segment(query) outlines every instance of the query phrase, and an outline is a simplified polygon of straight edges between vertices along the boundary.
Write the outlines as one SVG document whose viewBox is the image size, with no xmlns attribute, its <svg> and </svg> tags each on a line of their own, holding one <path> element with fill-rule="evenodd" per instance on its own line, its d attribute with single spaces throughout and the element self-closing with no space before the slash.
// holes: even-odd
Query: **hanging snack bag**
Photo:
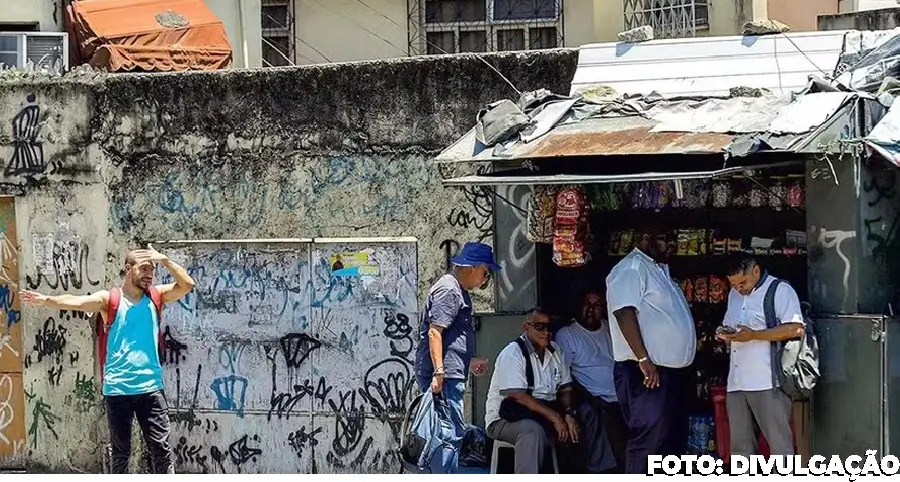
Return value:
<svg viewBox="0 0 900 482">
<path fill-rule="evenodd" d="M 703 180 L 687 180 L 683 182 L 683 190 L 685 198 L 683 202 L 683 206 L 688 209 L 699 209 L 703 208 L 707 205 L 711 182 Z"/>
<path fill-rule="evenodd" d="M 776 180 L 771 187 L 769 195 L 769 206 L 774 209 L 779 210 L 784 206 L 787 193 L 787 188 L 783 180 Z"/>
<path fill-rule="evenodd" d="M 791 183 L 787 191 L 787 204 L 791 207 L 802 207 L 805 203 L 805 189 L 802 181 L 797 180 Z"/>
<path fill-rule="evenodd" d="M 691 304 L 694 300 L 693 284 L 690 279 L 686 279 L 683 283 L 682 289 L 684 293 L 687 302 Z"/>
<path fill-rule="evenodd" d="M 708 290 L 708 279 L 705 277 L 699 277 L 695 279 L 694 288 L 694 298 L 696 302 L 703 303 L 709 303 Z"/>
<path fill-rule="evenodd" d="M 679 230 L 677 234 L 677 250 L 676 255 L 681 256 L 685 256 L 688 254 L 688 250 L 690 234 L 688 231 L 683 230 Z"/>
<path fill-rule="evenodd" d="M 620 255 L 626 255 L 631 252 L 633 248 L 636 241 L 635 238 L 635 233 L 629 230 L 627 231 L 623 231 L 621 235 L 620 242 L 617 254 Z"/>
<path fill-rule="evenodd" d="M 709 280 L 709 303 L 722 303 L 726 301 L 727 286 L 725 281 L 721 278 L 717 276 L 711 276 Z"/>
<path fill-rule="evenodd" d="M 701 236 L 700 232 L 696 230 L 692 230 L 687 233 L 688 237 L 688 241 L 686 255 L 691 256 L 695 256 L 700 255 L 700 242 L 701 244 L 700 236 Z"/>
<path fill-rule="evenodd" d="M 601 211 L 614 211 L 618 209 L 618 201 L 614 188 L 614 184 L 601 184 L 599 185 L 594 185 L 590 190 L 591 203 L 594 209 Z"/>
<path fill-rule="evenodd" d="M 553 260 L 556 265 L 562 267 L 577 267 L 585 265 L 589 260 L 589 255 L 587 251 L 588 231 L 588 211 L 586 203 L 586 197 L 582 188 L 577 186 L 570 186 L 562 189 L 557 193 L 556 213 L 555 218 L 553 242 Z"/>
<path fill-rule="evenodd" d="M 670 184 L 668 181 L 656 181 L 651 183 L 651 208 L 656 209 L 661 209 L 669 206 L 671 202 L 674 193 L 672 192 Z"/>
<path fill-rule="evenodd" d="M 527 215 L 527 226 L 526 235 L 530 242 L 537 243 L 552 243 L 556 208 L 556 194 L 559 189 L 554 186 L 536 186 L 528 205 L 529 207 Z"/>
<path fill-rule="evenodd" d="M 727 182 L 717 181 L 713 183 L 712 192 L 712 198 L 713 207 L 718 208 L 724 208 L 729 207 L 731 200 L 731 191 Z"/>
<path fill-rule="evenodd" d="M 749 203 L 751 207 L 755 208 L 759 208 L 767 204 L 768 199 L 767 198 L 768 194 L 759 184 L 754 184 L 750 190 L 749 199 Z"/>
</svg>

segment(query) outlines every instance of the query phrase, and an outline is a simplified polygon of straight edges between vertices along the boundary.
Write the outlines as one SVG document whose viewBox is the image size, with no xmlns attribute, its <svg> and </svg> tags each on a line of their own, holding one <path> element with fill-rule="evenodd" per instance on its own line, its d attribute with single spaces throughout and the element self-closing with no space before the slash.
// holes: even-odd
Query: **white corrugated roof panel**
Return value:
<svg viewBox="0 0 900 482">
<path fill-rule="evenodd" d="M 666 97 L 679 96 L 727 96 L 731 87 L 767 88 L 775 92 L 798 91 L 807 86 L 809 75 L 832 75 L 841 55 L 846 31 L 821 31 L 754 36 L 705 37 L 657 40 L 640 43 L 605 43 L 584 45 L 580 49 L 578 66 L 573 79 L 571 93 L 575 94 L 591 86 L 602 85 L 611 87 L 621 94 L 648 94 L 655 92 Z"/>
</svg>

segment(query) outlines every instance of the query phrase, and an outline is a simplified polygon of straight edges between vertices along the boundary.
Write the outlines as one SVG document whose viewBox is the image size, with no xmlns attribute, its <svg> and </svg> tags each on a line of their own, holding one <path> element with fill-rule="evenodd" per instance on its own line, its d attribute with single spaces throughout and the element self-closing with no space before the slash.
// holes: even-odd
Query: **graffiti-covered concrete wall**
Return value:
<svg viewBox="0 0 900 482">
<path fill-rule="evenodd" d="M 480 190 L 443 189 L 439 181 L 451 168 L 430 163 L 432 156 L 470 128 L 479 108 L 500 98 L 515 98 L 515 92 L 480 59 L 463 56 L 258 71 L 215 73 L 107 76 L 80 74 L 61 79 L 39 79 L 9 74 L 0 75 L 0 195 L 0 219 L 2 255 L 0 329 L 0 466 L 57 471 L 100 471 L 107 433 L 98 383 L 92 321 L 87 315 L 21 306 L 15 293 L 22 288 L 53 294 L 94 292 L 121 280 L 124 251 L 150 240 L 193 269 L 199 287 L 187 300 L 165 308 L 167 398 L 173 410 L 173 443 L 180 472 L 375 472 L 393 466 L 402 389 L 409 381 L 411 338 L 422 293 L 446 267 L 446 258 L 468 240 L 493 241 L 492 196 Z M 329 249 L 360 251 L 364 245 L 297 244 L 288 253 L 252 244 L 163 244 L 173 241 L 413 237 L 418 261 L 394 257 L 380 244 L 382 285 L 365 285 L 320 272 Z M 573 51 L 484 56 L 522 91 L 539 88 L 567 93 L 578 55 Z M 492 289 L 476 294 L 476 308 L 489 311 L 498 306 Z M 513 296 L 529 280 L 527 272 L 501 288 L 501 298 Z"/>
</svg>

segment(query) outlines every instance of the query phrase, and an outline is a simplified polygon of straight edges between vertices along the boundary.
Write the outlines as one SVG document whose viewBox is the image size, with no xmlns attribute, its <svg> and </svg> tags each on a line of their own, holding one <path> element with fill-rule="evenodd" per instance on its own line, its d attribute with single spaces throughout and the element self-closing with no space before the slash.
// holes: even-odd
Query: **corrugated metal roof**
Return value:
<svg viewBox="0 0 900 482">
<path fill-rule="evenodd" d="M 777 92 L 802 90 L 807 84 L 809 75 L 831 74 L 838 65 L 847 31 L 821 31 L 792 33 L 761 36 L 700 37 L 695 38 L 657 40 L 634 44 L 618 43 L 604 43 L 583 45 L 580 49 L 578 66 L 572 82 L 572 94 L 577 93 L 592 85 L 603 85 L 611 87 L 621 94 L 649 94 L 655 91 L 664 96 L 716 96 L 727 95 L 730 88 L 743 86 L 768 89 Z"/>
<path fill-rule="evenodd" d="M 575 156 L 598 156 L 644 154 L 724 153 L 724 149 L 734 139 L 733 135 L 714 133 L 693 133 L 651 132 L 656 121 L 638 116 L 624 117 L 595 118 L 573 123 L 557 125 L 548 133 L 529 143 L 517 142 L 500 152 L 492 148 L 485 149 L 476 141 L 474 129 L 445 150 L 435 159 L 439 162 L 484 161 L 510 159 L 530 159 Z"/>
</svg>

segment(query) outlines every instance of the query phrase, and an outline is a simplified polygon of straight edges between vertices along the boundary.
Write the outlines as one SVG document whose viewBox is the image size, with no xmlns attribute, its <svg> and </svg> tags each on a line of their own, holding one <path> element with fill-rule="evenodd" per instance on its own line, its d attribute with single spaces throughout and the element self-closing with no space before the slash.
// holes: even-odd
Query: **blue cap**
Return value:
<svg viewBox="0 0 900 482">
<path fill-rule="evenodd" d="M 467 242 L 458 255 L 449 260 L 456 266 L 471 267 L 484 265 L 488 266 L 491 271 L 500 271 L 502 268 L 493 260 L 493 252 L 492 247 L 483 243 Z"/>
</svg>

